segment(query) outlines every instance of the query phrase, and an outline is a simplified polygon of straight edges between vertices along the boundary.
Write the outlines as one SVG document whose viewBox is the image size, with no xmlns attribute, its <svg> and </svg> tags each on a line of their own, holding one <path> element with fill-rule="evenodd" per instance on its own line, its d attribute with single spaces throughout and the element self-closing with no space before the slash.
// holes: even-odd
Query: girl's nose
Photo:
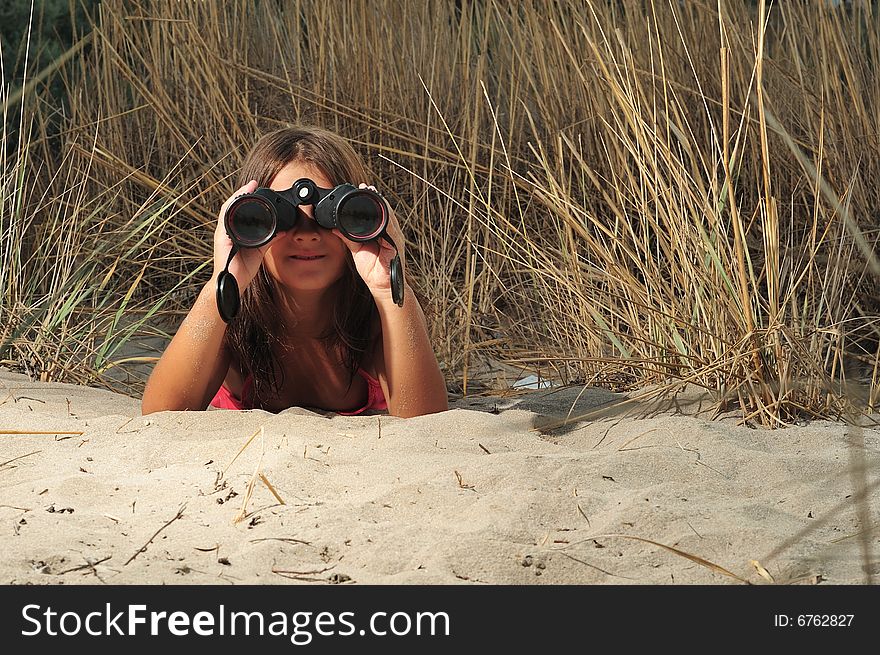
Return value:
<svg viewBox="0 0 880 655">
<path fill-rule="evenodd" d="M 293 227 L 289 230 L 288 234 L 295 239 L 299 241 L 310 240 L 318 240 L 321 238 L 320 227 L 312 216 L 308 215 L 303 211 L 298 212 L 298 219 Z"/>
</svg>

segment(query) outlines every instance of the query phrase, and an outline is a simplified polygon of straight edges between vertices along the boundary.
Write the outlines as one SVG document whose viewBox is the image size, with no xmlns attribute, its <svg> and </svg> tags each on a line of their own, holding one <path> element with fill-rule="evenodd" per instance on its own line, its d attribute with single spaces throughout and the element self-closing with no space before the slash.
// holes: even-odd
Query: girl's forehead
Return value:
<svg viewBox="0 0 880 655">
<path fill-rule="evenodd" d="M 274 190 L 285 190 L 290 188 L 294 182 L 301 178 L 306 178 L 311 179 L 318 187 L 328 188 L 333 186 L 322 171 L 315 166 L 307 162 L 296 161 L 286 164 L 277 174 L 269 186 Z"/>
</svg>

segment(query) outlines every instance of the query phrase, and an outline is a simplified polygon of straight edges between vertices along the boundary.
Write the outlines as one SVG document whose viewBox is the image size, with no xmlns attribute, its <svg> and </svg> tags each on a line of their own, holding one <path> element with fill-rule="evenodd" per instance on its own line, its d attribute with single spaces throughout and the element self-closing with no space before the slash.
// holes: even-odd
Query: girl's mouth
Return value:
<svg viewBox="0 0 880 655">
<path fill-rule="evenodd" d="M 305 261 L 309 261 L 316 260 L 320 259 L 324 257 L 324 255 L 292 255 L 291 258 L 296 260 Z"/>
</svg>

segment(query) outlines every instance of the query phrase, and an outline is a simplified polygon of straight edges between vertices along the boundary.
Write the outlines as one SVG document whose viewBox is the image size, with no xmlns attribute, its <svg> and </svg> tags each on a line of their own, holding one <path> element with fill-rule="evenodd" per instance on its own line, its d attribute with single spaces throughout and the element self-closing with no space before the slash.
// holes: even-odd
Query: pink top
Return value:
<svg viewBox="0 0 880 655">
<path fill-rule="evenodd" d="M 214 408 L 240 410 L 255 409 L 252 396 L 253 386 L 253 375 L 248 375 L 244 382 L 241 399 L 232 394 L 225 385 L 221 385 L 210 404 Z M 367 403 L 361 408 L 354 411 L 337 411 L 336 413 L 343 415 L 357 415 L 369 410 L 387 410 L 387 403 L 379 381 L 371 376 L 360 367 L 357 372 L 366 380 L 368 389 Z"/>
</svg>

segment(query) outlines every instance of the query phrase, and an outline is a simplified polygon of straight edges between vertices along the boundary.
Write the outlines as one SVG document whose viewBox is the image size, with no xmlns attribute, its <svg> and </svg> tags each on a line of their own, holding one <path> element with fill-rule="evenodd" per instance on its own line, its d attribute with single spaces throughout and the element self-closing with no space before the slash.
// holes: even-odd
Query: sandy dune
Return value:
<svg viewBox="0 0 880 655">
<path fill-rule="evenodd" d="M 138 400 L 88 387 L 36 382 L 9 372 L 0 372 L 0 432 L 59 431 L 55 434 L 0 434 L 0 582 L 5 584 L 150 583 L 594 584 L 871 583 L 880 572 L 878 548 L 876 484 L 880 462 L 880 431 L 825 422 L 771 432 L 663 411 L 649 413 L 618 405 L 623 397 L 603 390 L 541 390 L 511 398 L 466 397 L 445 414 L 409 419 L 381 416 L 343 417 L 294 408 L 277 415 L 256 411 L 165 412 L 142 418 Z M 576 400 L 575 414 L 599 407 L 593 417 L 545 435 L 534 426 L 565 415 Z"/>
</svg>

